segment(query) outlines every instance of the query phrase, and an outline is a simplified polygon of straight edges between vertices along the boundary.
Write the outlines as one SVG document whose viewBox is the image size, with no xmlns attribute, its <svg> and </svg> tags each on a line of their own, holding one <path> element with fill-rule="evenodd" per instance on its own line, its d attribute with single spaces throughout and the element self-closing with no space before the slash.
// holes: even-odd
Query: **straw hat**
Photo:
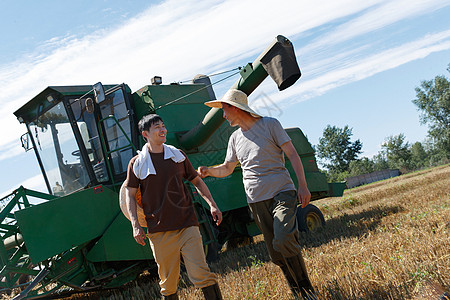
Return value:
<svg viewBox="0 0 450 300">
<path fill-rule="evenodd" d="M 217 108 L 222 108 L 222 103 L 226 103 L 230 105 L 234 106 L 240 109 L 248 112 L 254 117 L 258 118 L 263 117 L 251 109 L 248 105 L 247 95 L 243 92 L 239 90 L 235 89 L 229 89 L 225 94 L 220 100 L 209 101 L 204 103 L 206 105 L 210 107 Z"/>
<path fill-rule="evenodd" d="M 141 197 L 140 190 L 139 188 L 136 198 L 137 206 L 136 204 L 137 210 L 137 215 L 139 223 L 141 227 L 147 227 L 147 224 L 141 202 Z M 120 189 L 119 196 L 119 202 L 121 210 L 125 217 L 129 220 L 130 220 L 130 218 L 126 204 L 125 185 L 126 182 L 124 182 L 121 187 Z"/>
</svg>

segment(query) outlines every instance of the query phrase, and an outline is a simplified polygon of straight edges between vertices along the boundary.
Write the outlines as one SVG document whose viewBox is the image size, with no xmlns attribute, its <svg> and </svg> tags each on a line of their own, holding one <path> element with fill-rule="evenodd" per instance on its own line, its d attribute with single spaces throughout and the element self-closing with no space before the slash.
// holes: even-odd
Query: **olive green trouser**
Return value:
<svg viewBox="0 0 450 300">
<path fill-rule="evenodd" d="M 299 296 L 305 299 L 317 299 L 313 288 L 309 279 L 304 261 L 301 252 L 301 247 L 299 243 L 299 235 L 296 216 L 298 199 L 296 191 L 281 192 L 271 199 L 255 203 L 249 204 L 251 211 L 253 212 L 255 221 L 263 234 L 268 251 L 272 261 L 281 268 L 294 295 Z"/>
<path fill-rule="evenodd" d="M 161 294 L 165 296 L 176 294 L 179 280 L 181 256 L 182 256 L 186 269 L 189 278 L 196 288 L 204 288 L 216 284 L 217 282 L 215 274 L 211 272 L 206 262 L 201 235 L 198 226 L 193 226 L 179 230 L 154 233 L 149 233 L 148 236 L 155 260 L 158 266 L 158 272 L 160 280 Z"/>
<path fill-rule="evenodd" d="M 264 238 L 271 260 L 276 264 L 280 266 L 285 264 L 285 258 L 298 255 L 301 251 L 301 246 L 299 243 L 299 233 L 297 227 L 296 213 L 298 200 L 297 199 L 297 192 L 294 190 L 279 193 L 274 198 L 254 203 L 249 203 L 249 206 L 254 216 L 255 222 L 263 234 Z"/>
</svg>

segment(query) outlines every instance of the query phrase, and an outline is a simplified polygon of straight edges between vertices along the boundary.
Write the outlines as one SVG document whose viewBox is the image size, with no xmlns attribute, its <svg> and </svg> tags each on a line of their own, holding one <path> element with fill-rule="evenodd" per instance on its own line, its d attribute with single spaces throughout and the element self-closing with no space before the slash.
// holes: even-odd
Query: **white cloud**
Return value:
<svg viewBox="0 0 450 300">
<path fill-rule="evenodd" d="M 153 6 L 117 29 L 110 31 L 101 30 L 81 39 L 72 36 L 56 37 L 43 44 L 34 52 L 14 63 L 0 67 L 0 77 L 3 83 L 0 114 L 5 117 L 0 120 L 0 128 L 14 128 L 3 134 L 0 142 L 0 146 L 7 145 L 17 138 L 21 127 L 11 113 L 49 85 L 65 85 L 88 84 L 100 81 L 107 83 L 127 82 L 134 90 L 146 84 L 153 75 L 162 75 L 167 82 L 190 78 L 200 72 L 207 73 L 237 65 L 240 60 L 247 57 L 250 62 L 277 34 L 294 35 L 365 8 L 370 5 L 348 0 L 338 4 L 333 2 L 328 3 L 325 11 L 313 1 L 286 1 L 283 5 L 273 6 L 271 1 L 260 1 L 257 6 L 251 1 L 233 1 L 206 1 L 199 4 L 195 1 L 169 1 L 157 6 Z"/>
<path fill-rule="evenodd" d="M 0 161 L 6 159 L 10 158 L 23 153 L 24 149 L 22 148 L 21 147 L 19 141 L 19 137 L 17 137 L 17 141 L 3 145 L 0 151 Z"/>
<path fill-rule="evenodd" d="M 450 50 L 450 29 L 439 33 L 428 35 L 420 39 L 402 45 L 398 47 L 383 51 L 375 54 L 371 54 L 361 58 L 352 60 L 346 55 L 342 56 L 343 63 L 339 66 L 335 66 L 333 70 L 328 72 L 323 75 L 319 75 L 314 78 L 303 80 L 298 84 L 280 93 L 273 93 L 268 96 L 274 103 L 281 103 L 285 101 L 283 106 L 306 100 L 321 95 L 334 88 L 360 80 L 367 78 L 373 75 L 399 66 L 415 60 L 423 58 L 435 52 L 447 50 Z M 325 67 L 319 64 L 314 67 L 321 70 Z M 315 74 L 321 73 L 313 70 L 311 72 Z M 348 56 L 351 56 L 352 52 L 347 52 Z"/>
<path fill-rule="evenodd" d="M 28 188 L 29 189 L 40 191 L 47 192 L 44 179 L 43 180 L 42 174 L 38 174 L 38 175 L 32 177 L 24 181 L 21 185 Z"/>
<path fill-rule="evenodd" d="M 41 174 L 32 177 L 22 182 L 18 182 L 15 186 L 11 186 L 7 188 L 7 190 L 0 192 L 0 199 L 12 193 L 13 190 L 18 188 L 22 186 L 26 187 L 27 189 L 39 191 L 46 193 L 48 193 L 45 183 L 45 182 Z"/>
<path fill-rule="evenodd" d="M 377 31 L 397 22 L 407 20 L 421 15 L 425 15 L 441 8 L 449 5 L 446 1 L 436 0 L 401 0 L 391 1 L 383 1 L 371 9 L 362 12 L 362 14 L 350 20 L 339 26 L 326 35 L 316 39 L 316 41 L 305 47 L 304 51 L 311 52 L 325 47 L 326 49 L 334 44 L 343 43 L 353 38 Z"/>
</svg>

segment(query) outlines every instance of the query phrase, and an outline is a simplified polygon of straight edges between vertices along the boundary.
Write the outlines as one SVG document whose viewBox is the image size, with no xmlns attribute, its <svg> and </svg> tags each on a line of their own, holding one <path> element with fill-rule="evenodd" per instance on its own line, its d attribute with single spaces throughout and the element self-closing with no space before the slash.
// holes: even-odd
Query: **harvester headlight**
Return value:
<svg viewBox="0 0 450 300">
<path fill-rule="evenodd" d="M 55 97 L 54 99 L 53 94 L 52 96 L 51 94 L 47 96 L 47 100 L 48 102 L 53 103 L 55 102 Z"/>
<path fill-rule="evenodd" d="M 158 76 L 154 76 L 151 80 L 151 84 L 154 85 L 158 85 L 162 84 L 162 77 Z"/>
</svg>

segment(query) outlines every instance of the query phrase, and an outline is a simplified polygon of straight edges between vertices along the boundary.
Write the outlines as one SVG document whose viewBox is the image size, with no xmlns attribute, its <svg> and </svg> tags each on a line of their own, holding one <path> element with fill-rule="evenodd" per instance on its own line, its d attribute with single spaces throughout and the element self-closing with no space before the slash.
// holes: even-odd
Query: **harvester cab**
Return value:
<svg viewBox="0 0 450 300">
<path fill-rule="evenodd" d="M 27 125 L 28 131 L 21 139 L 26 150 L 34 149 L 38 161 L 49 192 L 57 196 L 67 195 L 76 191 L 101 184 L 110 185 L 120 183 L 125 179 L 128 162 L 136 152 L 137 136 L 130 89 L 124 84 L 113 86 L 104 86 L 99 83 L 93 86 L 54 86 L 48 87 L 15 113 L 19 120 Z"/>
</svg>

